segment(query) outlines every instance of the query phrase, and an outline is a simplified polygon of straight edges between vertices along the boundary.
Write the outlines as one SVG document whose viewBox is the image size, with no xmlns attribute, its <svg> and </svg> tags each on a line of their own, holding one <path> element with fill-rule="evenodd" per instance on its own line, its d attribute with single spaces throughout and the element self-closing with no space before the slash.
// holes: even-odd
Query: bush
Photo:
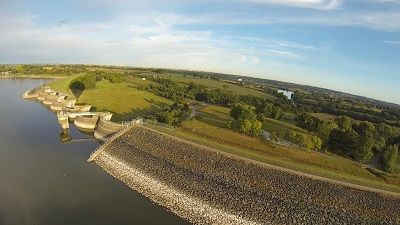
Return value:
<svg viewBox="0 0 400 225">
<path fill-rule="evenodd" d="M 311 150 L 317 150 L 321 149 L 322 145 L 322 141 L 319 137 L 315 136 L 313 136 L 309 137 L 299 133 L 297 133 L 293 131 L 288 131 L 285 135 L 285 139 L 293 143 L 308 149 Z"/>
<path fill-rule="evenodd" d="M 384 148 L 382 160 L 384 170 L 388 172 L 393 172 L 394 167 L 398 156 L 398 146 L 396 145 L 392 145 Z"/>
</svg>

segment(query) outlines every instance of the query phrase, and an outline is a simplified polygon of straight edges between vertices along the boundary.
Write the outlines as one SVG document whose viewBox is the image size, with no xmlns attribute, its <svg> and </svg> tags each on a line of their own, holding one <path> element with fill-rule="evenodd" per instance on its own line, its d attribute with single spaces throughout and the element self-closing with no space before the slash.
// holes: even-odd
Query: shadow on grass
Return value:
<svg viewBox="0 0 400 225">
<path fill-rule="evenodd" d="M 109 110 L 109 112 L 113 113 L 111 120 L 115 122 L 128 121 L 129 121 L 135 118 L 141 117 L 145 117 L 150 115 L 154 115 L 159 112 L 163 110 L 164 108 L 168 106 L 168 104 L 161 102 L 156 102 L 145 99 L 152 105 L 150 107 L 142 108 L 134 108 L 132 109 L 128 112 L 121 113 Z"/>
<path fill-rule="evenodd" d="M 224 117 L 213 114 L 208 113 L 203 111 L 199 111 L 201 112 L 197 112 L 196 117 L 198 120 L 207 124 L 221 128 L 225 128 L 228 129 L 227 123 L 231 120 Z"/>
</svg>

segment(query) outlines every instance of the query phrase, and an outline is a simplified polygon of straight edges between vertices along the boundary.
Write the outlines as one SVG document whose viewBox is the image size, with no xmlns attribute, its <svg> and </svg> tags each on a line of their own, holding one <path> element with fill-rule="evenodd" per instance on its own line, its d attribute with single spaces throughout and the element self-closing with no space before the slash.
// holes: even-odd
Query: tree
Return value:
<svg viewBox="0 0 400 225">
<path fill-rule="evenodd" d="M 252 126 L 251 121 L 247 119 L 238 119 L 234 121 L 233 122 L 232 124 L 234 129 L 241 133 L 246 134 L 251 130 Z"/>
<path fill-rule="evenodd" d="M 237 104 L 231 109 L 230 114 L 234 119 L 234 120 L 231 125 L 231 127 L 235 129 L 235 130 L 244 134 L 248 134 L 250 130 L 254 137 L 260 135 L 261 131 L 262 124 L 261 122 L 257 120 L 257 117 L 255 112 L 251 107 L 242 105 L 241 104 Z"/>
<path fill-rule="evenodd" d="M 308 130 L 309 131 L 316 131 L 317 128 L 320 121 L 316 118 L 310 114 L 308 113 L 303 113 L 296 118 L 298 119 L 296 119 L 299 126 L 304 128 Z"/>
<path fill-rule="evenodd" d="M 160 112 L 157 116 L 157 120 L 160 122 L 165 123 L 171 125 L 175 125 L 179 120 L 179 118 L 177 117 L 179 114 L 178 110 L 167 110 Z"/>
<path fill-rule="evenodd" d="M 317 128 L 317 132 L 320 139 L 325 143 L 328 141 L 330 134 L 333 129 L 337 128 L 337 125 L 335 123 L 328 121 L 324 121 L 320 123 L 319 124 Z"/>
<path fill-rule="evenodd" d="M 386 145 L 386 141 L 384 137 L 379 137 L 375 142 L 374 149 L 379 151 L 383 149 Z"/>
<path fill-rule="evenodd" d="M 257 117 L 253 109 L 249 106 L 245 106 L 240 104 L 236 104 L 231 110 L 230 113 L 231 117 L 232 117 L 236 120 L 241 119 L 245 119 L 249 120 Z"/>
<path fill-rule="evenodd" d="M 367 121 L 363 121 L 357 126 L 357 130 L 359 134 L 364 134 L 368 132 L 371 132 L 373 135 L 376 131 L 376 129 L 373 123 Z"/>
<path fill-rule="evenodd" d="M 391 145 L 386 147 L 385 147 L 383 151 L 382 160 L 384 170 L 388 172 L 393 172 L 394 167 L 398 156 L 398 146 L 396 145 Z"/>
<path fill-rule="evenodd" d="M 389 138 L 394 136 L 395 134 L 394 128 L 393 127 L 383 123 L 381 123 L 376 126 L 376 127 L 378 135 L 381 137 Z"/>
<path fill-rule="evenodd" d="M 372 133 L 368 129 L 365 133 L 360 135 L 357 142 L 356 146 L 353 150 L 351 154 L 353 158 L 357 161 L 364 163 L 368 162 L 372 157 L 373 153 L 372 149 L 375 143 L 374 137 Z"/>
<path fill-rule="evenodd" d="M 17 65 L 15 69 L 16 69 L 16 70 L 19 74 L 23 74 L 26 73 L 26 69 L 27 70 L 25 65 Z"/>
<path fill-rule="evenodd" d="M 353 119 L 347 116 L 343 115 L 340 116 L 335 119 L 335 121 L 340 129 L 348 130 L 348 129 L 352 128 L 353 120 Z"/>
<path fill-rule="evenodd" d="M 274 106 L 273 108 L 272 115 L 271 113 L 272 118 L 276 120 L 280 120 L 283 117 L 284 113 L 282 109 L 278 106 Z"/>
<path fill-rule="evenodd" d="M 311 147 L 315 150 L 320 150 L 322 146 L 322 140 L 318 137 L 316 136 L 312 136 L 311 138 L 311 142 L 313 147 Z"/>
<path fill-rule="evenodd" d="M 329 137 L 328 141 L 328 145 L 330 149 L 337 153 L 345 155 L 349 155 L 352 151 L 353 152 L 356 147 L 357 143 L 358 135 L 353 129 L 346 130 L 338 129 L 333 129 Z"/>
<path fill-rule="evenodd" d="M 251 120 L 251 132 L 252 132 L 254 137 L 259 136 L 261 134 L 262 130 L 262 123 L 256 119 L 254 118 L 255 119 Z"/>
</svg>

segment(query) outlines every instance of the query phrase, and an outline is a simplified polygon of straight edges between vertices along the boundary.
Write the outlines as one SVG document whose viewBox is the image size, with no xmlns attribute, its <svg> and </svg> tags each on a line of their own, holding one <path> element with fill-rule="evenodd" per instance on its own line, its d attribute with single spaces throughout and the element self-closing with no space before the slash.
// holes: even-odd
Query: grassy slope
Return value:
<svg viewBox="0 0 400 225">
<path fill-rule="evenodd" d="M 232 91 L 232 93 L 239 95 L 252 95 L 261 97 L 265 97 L 273 99 L 275 98 L 273 95 L 252 89 L 244 87 L 239 86 L 234 84 L 222 81 L 218 81 L 209 79 L 202 79 L 193 77 L 188 75 L 184 77 L 183 75 L 179 74 L 164 74 L 165 77 L 169 77 L 174 80 L 178 82 L 185 83 L 187 84 L 191 82 L 204 85 L 208 87 L 217 88 L 223 88 L 225 84 L 229 88 L 227 89 Z"/>
<path fill-rule="evenodd" d="M 332 154 L 327 154 L 311 151 L 306 151 L 290 147 L 281 146 L 258 139 L 232 132 L 227 129 L 225 122 L 229 120 L 228 113 L 229 109 L 217 106 L 207 106 L 202 108 L 197 119 L 189 121 L 183 123 L 182 127 L 175 130 L 167 130 L 163 129 L 163 131 L 186 139 L 234 154 L 260 161 L 307 173 L 358 184 L 400 192 L 400 186 L 386 183 L 382 180 L 352 161 Z"/>
<path fill-rule="evenodd" d="M 105 80 L 96 83 L 96 88 L 89 90 L 85 90 L 78 100 L 78 103 L 83 104 L 90 104 L 98 111 L 109 111 L 114 113 L 113 120 L 118 121 L 131 119 L 135 117 L 140 116 L 160 110 L 163 106 L 172 104 L 171 101 L 157 96 L 151 93 L 134 88 L 132 84 L 128 83 L 121 83 L 113 84 Z M 51 88 L 71 94 L 70 90 L 68 89 L 68 85 L 74 77 L 69 77 L 65 79 L 56 81 L 50 84 Z"/>
<path fill-rule="evenodd" d="M 269 132 L 282 132 L 293 131 L 299 133 L 300 133 L 306 136 L 310 136 L 310 135 L 306 130 L 296 126 L 293 124 L 286 121 L 276 120 L 268 118 L 263 122 L 263 129 Z"/>
</svg>

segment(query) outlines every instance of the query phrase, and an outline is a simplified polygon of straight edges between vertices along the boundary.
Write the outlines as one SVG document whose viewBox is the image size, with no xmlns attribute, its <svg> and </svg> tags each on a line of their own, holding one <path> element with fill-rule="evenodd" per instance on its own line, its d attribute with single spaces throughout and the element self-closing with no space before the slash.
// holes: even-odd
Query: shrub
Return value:
<svg viewBox="0 0 400 225">
<path fill-rule="evenodd" d="M 382 160 L 384 170 L 388 172 L 392 172 L 394 168 L 398 155 L 398 146 L 396 145 L 392 145 L 384 148 Z"/>
</svg>

